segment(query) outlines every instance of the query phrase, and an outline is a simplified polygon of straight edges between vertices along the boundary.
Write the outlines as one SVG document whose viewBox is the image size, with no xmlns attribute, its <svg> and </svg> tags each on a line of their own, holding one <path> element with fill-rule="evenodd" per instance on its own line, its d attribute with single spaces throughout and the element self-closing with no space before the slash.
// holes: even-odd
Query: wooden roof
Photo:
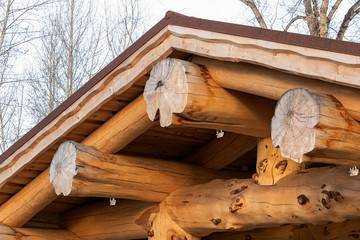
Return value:
<svg viewBox="0 0 360 240">
<path fill-rule="evenodd" d="M 326 92 L 337 97 L 356 120 L 360 120 L 360 107 L 357 103 L 358 96 L 346 93 L 359 92 L 360 84 L 360 44 L 263 29 L 213 21 L 184 16 L 173 12 L 168 12 L 164 18 L 129 48 L 102 70 L 87 83 L 0 156 L 0 204 L 3 204 L 29 183 L 50 165 L 53 156 L 61 143 L 69 140 L 81 142 L 136 98 L 143 93 L 145 84 L 149 77 L 150 71 L 155 64 L 168 57 L 191 61 L 201 65 L 205 62 L 210 65 L 215 62 L 225 66 L 224 70 L 241 68 L 245 69 L 243 76 L 248 75 L 256 86 L 257 77 L 254 73 L 261 73 L 270 77 L 269 84 L 272 85 L 271 76 L 277 79 L 281 75 L 285 85 L 290 78 L 291 85 L 296 83 L 312 85 L 314 81 L 319 89 L 333 89 L 333 92 Z M 165 128 L 155 125 L 118 152 L 122 154 L 138 156 L 146 156 L 175 161 L 184 161 L 213 141 L 217 141 L 214 129 L 201 128 L 195 127 Z M 97 198 L 59 197 L 30 220 L 25 226 L 38 226 L 52 228 L 59 228 L 59 215 L 83 203 L 98 201 Z M 256 157 L 256 137 L 253 138 L 255 145 L 242 156 L 220 168 L 241 171 L 251 175 L 255 170 Z M 258 90 L 235 89 L 225 83 L 223 87 L 235 92 L 241 91 L 254 95 L 260 95 L 274 102 L 279 99 L 270 91 L 263 94 Z M 274 85 L 273 88 L 282 88 L 284 93 L 288 87 Z M 212 76 L 216 81 L 216 70 Z M 238 137 L 242 134 L 233 133 Z"/>
</svg>

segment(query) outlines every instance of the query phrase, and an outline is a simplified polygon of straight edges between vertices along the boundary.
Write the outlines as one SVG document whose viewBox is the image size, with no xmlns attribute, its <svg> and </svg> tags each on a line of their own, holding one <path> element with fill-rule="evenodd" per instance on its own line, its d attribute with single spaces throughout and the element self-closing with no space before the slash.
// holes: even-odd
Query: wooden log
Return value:
<svg viewBox="0 0 360 240">
<path fill-rule="evenodd" d="M 257 229 L 250 231 L 239 232 L 219 233 L 214 233 L 201 239 L 206 240 L 219 240 L 217 239 L 226 240 L 255 240 L 259 239 L 264 240 L 290 240 L 288 239 L 295 240 L 315 240 L 311 233 L 306 225 L 297 225 L 295 226 L 289 225 L 279 227 L 263 229 Z"/>
<path fill-rule="evenodd" d="M 248 94 L 228 91 L 217 85 L 208 73 L 206 69 L 202 68 L 195 64 L 181 60 L 168 58 L 161 61 L 154 66 L 144 89 L 144 97 L 147 103 L 147 112 L 150 119 L 153 120 L 160 116 L 160 126 L 165 127 L 172 125 L 187 125 L 192 123 L 197 124 L 197 127 L 203 127 L 216 129 L 220 126 L 228 128 L 223 130 L 225 130 L 247 135 L 262 137 L 269 137 L 269 131 L 270 121 L 274 108 L 274 104 L 272 100 L 267 99 Z M 180 118 L 173 120 L 173 113 L 177 114 Z"/>
<path fill-rule="evenodd" d="M 252 64 L 242 62 L 236 63 L 214 60 L 213 59 L 194 56 L 192 62 L 205 66 L 214 80 L 222 87 L 261 96 L 272 99 L 277 100 L 288 90 L 301 87 L 327 94 L 333 95 L 335 97 L 343 104 L 347 112 L 355 119 L 360 121 L 360 104 L 356 104 L 360 102 L 360 89 L 348 87 L 318 80 L 287 73 Z"/>
<path fill-rule="evenodd" d="M 256 184 L 251 180 L 215 180 L 208 183 L 180 189 L 174 192 L 162 202 L 165 210 L 176 224 L 187 233 L 197 237 L 206 236 L 214 232 L 234 230 L 243 231 L 258 228 L 266 228 L 280 226 L 284 224 L 312 224 L 317 225 L 332 222 L 342 222 L 346 220 L 360 218 L 360 208 L 358 202 L 360 198 L 358 191 L 360 187 L 360 176 L 350 177 L 346 166 L 336 167 L 314 168 L 290 175 L 280 180 L 275 186 L 263 186 Z M 165 232 L 173 229 L 164 229 Z"/>
<path fill-rule="evenodd" d="M 61 144 L 54 156 L 53 160 L 50 167 L 50 181 L 53 185 L 57 194 L 69 195 L 80 197 L 112 197 L 153 202 L 161 202 L 169 194 L 179 188 L 207 182 L 216 178 L 230 178 L 235 176 L 235 175 L 203 168 L 195 165 L 190 165 L 172 161 L 161 160 L 150 158 L 135 156 L 105 154 L 91 147 L 73 142 L 69 142 Z"/>
<path fill-rule="evenodd" d="M 352 119 L 338 100 L 331 96 L 301 88 L 288 90 L 280 99 L 277 105 L 271 125 L 273 146 L 279 146 L 284 157 L 289 158 L 297 162 L 302 162 L 304 153 L 308 156 L 303 161 L 330 163 L 332 164 L 353 165 L 359 165 L 360 157 L 360 125 L 356 120 Z"/>
<path fill-rule="evenodd" d="M 115 153 L 152 126 L 153 126 L 153 122 L 148 119 L 146 111 L 146 103 L 142 95 L 141 95 L 95 131 L 92 134 L 82 141 L 83 144 L 92 145 L 109 153 Z M 20 227 L 49 204 L 56 199 L 57 196 L 52 185 L 49 180 L 49 168 L 48 168 L 5 203 L 0 206 L 0 222 L 13 227 Z"/>
<path fill-rule="evenodd" d="M 0 239 L 5 240 L 46 240 L 50 239 L 59 240 L 76 240 L 81 239 L 69 231 L 65 230 L 61 230 L 33 228 L 12 228 L 7 226 L 3 224 L 0 224 Z"/>
<path fill-rule="evenodd" d="M 226 166 L 239 158 L 243 155 L 248 152 L 256 146 L 257 142 L 256 138 L 244 135 L 241 135 L 229 132 L 225 132 L 224 136 L 221 138 L 215 138 L 193 153 L 185 158 L 183 161 L 190 163 L 197 163 L 202 165 L 205 167 L 213 169 L 220 169 Z"/>
<path fill-rule="evenodd" d="M 80 207 L 66 213 L 61 216 L 61 222 L 67 229 L 75 234 L 82 239 L 102 240 L 103 239 L 138 239 L 147 238 L 148 234 L 146 228 L 149 215 L 152 212 L 156 212 L 158 208 L 157 204 L 147 202 L 124 200 L 117 200 L 116 205 L 114 206 L 110 206 L 108 201 L 89 204 Z"/>
<path fill-rule="evenodd" d="M 257 158 L 256 171 L 257 172 L 255 176 L 252 177 L 256 180 L 258 184 L 263 185 L 273 185 L 277 183 L 281 179 L 290 174 L 295 172 L 299 172 L 301 170 L 305 168 L 304 164 L 299 163 L 295 162 L 290 159 L 283 157 L 279 148 L 274 148 L 272 142 L 271 137 L 260 140 L 258 144 Z"/>
<path fill-rule="evenodd" d="M 345 239 L 351 240 L 358 239 L 360 235 L 360 220 L 355 220 L 357 221 L 346 221 L 342 223 L 331 223 L 324 225 L 316 225 L 318 226 L 312 225 L 308 225 L 309 230 L 316 240 L 329 240 L 342 239 L 347 240 Z"/>
</svg>

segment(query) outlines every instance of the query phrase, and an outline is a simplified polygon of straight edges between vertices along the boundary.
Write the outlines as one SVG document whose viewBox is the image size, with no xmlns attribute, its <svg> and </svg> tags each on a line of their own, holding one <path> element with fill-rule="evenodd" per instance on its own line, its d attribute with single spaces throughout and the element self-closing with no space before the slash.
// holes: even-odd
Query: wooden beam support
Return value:
<svg viewBox="0 0 360 240">
<path fill-rule="evenodd" d="M 331 83 L 287 73 L 256 65 L 242 62 L 236 63 L 215 60 L 208 58 L 194 56 L 191 62 L 205 66 L 216 83 L 222 87 L 261 96 L 272 99 L 277 100 L 288 90 L 301 87 L 322 93 L 332 95 L 338 99 L 344 106 L 347 112 L 355 119 L 360 121 L 360 93 L 360 89 L 348 87 L 341 85 Z"/>
<path fill-rule="evenodd" d="M 258 144 L 257 157 L 256 171 L 257 173 L 253 175 L 253 179 L 260 185 L 273 185 L 277 183 L 281 179 L 294 172 L 298 172 L 305 168 L 304 164 L 298 163 L 282 156 L 281 153 L 280 148 L 274 148 L 272 142 L 271 137 L 260 140 Z"/>
<path fill-rule="evenodd" d="M 348 172 L 348 168 L 344 166 L 337 167 L 313 168 L 289 175 L 279 181 L 275 186 L 263 186 L 256 184 L 251 180 L 241 180 L 237 179 L 225 180 L 215 180 L 208 183 L 180 189 L 174 192 L 161 203 L 160 212 L 167 213 L 175 224 L 188 234 L 198 237 L 205 236 L 215 232 L 234 230 L 243 231 L 258 228 L 266 228 L 280 226 L 284 224 L 312 224 L 317 225 L 332 222 L 341 222 L 351 219 L 360 218 L 360 209 L 358 203 L 360 199 L 358 192 L 360 185 L 360 176 L 351 177 Z M 164 228 L 163 232 L 172 231 L 176 235 L 178 231 L 171 226 Z M 149 219 L 156 219 L 152 215 Z M 148 226 L 152 226 L 151 220 Z M 158 234 L 154 230 L 154 236 Z"/>
<path fill-rule="evenodd" d="M 50 239 L 55 240 L 78 240 L 81 239 L 71 232 L 66 230 L 51 229 L 29 228 L 12 228 L 7 226 L 3 224 L 0 224 L 0 239 L 5 240 L 46 240 Z"/>
<path fill-rule="evenodd" d="M 153 202 L 160 202 L 173 191 L 180 188 L 207 182 L 217 178 L 228 178 L 235 177 L 235 174 L 230 174 L 183 163 L 136 156 L 118 155 L 112 155 L 103 153 L 91 147 L 73 142 L 68 142 L 61 144 L 54 156 L 50 168 L 50 180 L 54 186 L 56 194 L 69 195 L 79 197 L 112 197 Z"/>
<path fill-rule="evenodd" d="M 196 151 L 187 157 L 182 161 L 192 163 L 197 163 L 202 165 L 207 168 L 216 169 L 220 169 L 226 166 L 236 160 L 249 151 L 255 147 L 257 143 L 257 139 L 251 136 L 241 135 L 229 132 L 225 132 L 224 136 L 221 138 L 216 138 L 212 140 Z"/>
<path fill-rule="evenodd" d="M 146 229 L 149 215 L 152 212 L 158 212 L 158 205 L 153 203 L 137 201 L 123 200 L 117 200 L 115 207 L 109 205 L 109 201 L 90 204 L 85 205 L 66 213 L 61 216 L 61 222 L 67 229 L 75 234 L 82 239 L 102 240 L 103 239 L 136 239 L 147 238 L 148 234 Z"/>
<path fill-rule="evenodd" d="M 311 233 L 306 225 L 298 225 L 294 226 L 290 225 L 278 227 L 275 228 L 257 229 L 250 231 L 238 232 L 232 231 L 234 232 L 222 233 L 214 233 L 201 239 L 206 240 L 219 240 L 217 239 L 226 240 L 255 240 L 259 239 L 264 240 L 290 240 L 288 239 L 295 240 L 315 240 Z"/>
<path fill-rule="evenodd" d="M 91 145 L 104 150 L 109 153 L 114 153 L 124 147 L 134 139 L 155 124 L 148 119 L 146 111 L 146 103 L 142 95 L 125 107 L 85 139 L 81 142 L 84 144 Z M 47 169 L 6 202 L 0 206 L 0 222 L 12 227 L 20 227 L 24 224 L 40 211 L 53 201 L 55 200 L 57 196 L 52 185 L 49 180 L 49 169 Z"/>
<path fill-rule="evenodd" d="M 273 114 L 275 104 L 272 100 L 248 94 L 229 91 L 222 88 L 213 80 L 205 68 L 202 68 L 196 64 L 180 60 L 167 58 L 161 61 L 154 66 L 150 74 L 150 77 L 146 84 L 144 92 L 144 97 L 147 103 L 147 110 L 149 118 L 153 120 L 160 116 L 160 126 L 167 127 L 171 125 L 192 126 L 216 129 L 220 129 L 241 134 L 259 137 L 266 137 L 270 136 L 269 131 L 270 121 Z"/>
<path fill-rule="evenodd" d="M 280 99 L 277 105 L 271 125 L 273 146 L 279 146 L 284 157 L 289 158 L 297 162 L 302 162 L 304 153 L 306 156 L 303 161 L 316 162 L 320 162 L 345 165 L 360 165 L 360 124 L 351 118 L 339 101 L 334 97 L 302 88 L 298 88 L 287 91 Z"/>
</svg>

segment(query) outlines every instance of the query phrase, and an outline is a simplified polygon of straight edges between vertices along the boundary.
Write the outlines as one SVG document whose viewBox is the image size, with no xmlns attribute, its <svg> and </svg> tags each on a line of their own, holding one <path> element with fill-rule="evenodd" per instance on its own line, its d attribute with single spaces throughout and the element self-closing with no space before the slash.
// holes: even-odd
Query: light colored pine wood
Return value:
<svg viewBox="0 0 360 240">
<path fill-rule="evenodd" d="M 298 172 L 304 168 L 304 164 L 302 164 L 295 162 L 290 159 L 283 157 L 281 154 L 280 148 L 274 148 L 272 142 L 271 137 L 267 137 L 269 138 L 261 139 L 258 144 L 256 169 L 257 175 L 257 183 L 260 185 L 273 185 L 277 183 L 281 179 L 294 172 Z"/>
<path fill-rule="evenodd" d="M 360 124 L 351 118 L 339 101 L 334 97 L 302 88 L 298 88 L 287 91 L 280 99 L 277 105 L 273 119 L 271 124 L 273 145 L 280 147 L 282 155 L 297 162 L 302 162 L 304 153 L 308 156 L 303 161 L 318 162 L 347 165 L 358 165 L 360 160 L 360 151 L 359 147 L 360 141 Z"/>
<path fill-rule="evenodd" d="M 253 63 L 293 74 L 319 79 L 320 80 L 359 88 L 360 84 L 358 77 L 360 70 L 359 68 L 360 60 L 358 56 L 327 51 L 292 45 L 273 42 L 250 38 L 211 32 L 205 30 L 195 29 L 177 26 L 170 26 L 169 28 L 174 37 L 172 45 L 175 49 L 205 57 L 224 61 Z"/>
<path fill-rule="evenodd" d="M 146 112 L 146 104 L 142 96 L 139 96 L 134 102 L 128 105 L 118 113 L 115 115 L 84 140 L 82 143 L 90 145 L 111 153 L 116 152 L 125 146 L 153 125 L 153 122 L 148 119 Z M 49 169 L 45 169 L 42 173 L 5 203 L 0 208 L 0 221 L 9 226 L 16 227 L 20 227 L 33 217 L 33 216 L 55 200 L 57 196 L 51 183 L 49 177 Z M 71 166 L 64 165 L 65 168 L 71 168 Z M 95 188 L 96 188 L 96 185 L 91 185 Z"/>
<path fill-rule="evenodd" d="M 76 240 L 81 239 L 69 231 L 65 230 L 42 229 L 40 228 L 12 228 L 0 223 L 0 239 L 5 240 L 47 240 L 51 239 L 56 240 Z"/>
<path fill-rule="evenodd" d="M 305 77 L 280 71 L 279 71 L 253 64 L 241 62 L 237 63 L 221 61 L 203 57 L 193 56 L 192 62 L 205 66 L 214 80 L 222 87 L 261 96 L 272 99 L 277 100 L 288 90 L 300 87 L 323 93 L 332 95 L 338 99 L 343 105 L 348 113 L 355 119 L 360 121 L 360 93 L 360 89 L 348 87 Z"/>
<path fill-rule="evenodd" d="M 118 155 L 113 155 L 102 153 L 91 147 L 72 142 L 65 142 L 60 146 L 53 159 L 50 169 L 50 180 L 54 186 L 56 194 L 60 194 L 81 197 L 111 197 L 156 202 L 160 202 L 169 194 L 179 188 L 206 182 L 218 178 L 231 178 L 239 174 L 226 175 L 226 172 L 221 172 L 203 168 L 197 166 L 171 161 L 161 160 L 136 156 Z"/>
<path fill-rule="evenodd" d="M 230 180 L 215 180 L 209 183 L 194 186 L 180 189 L 174 192 L 162 202 L 170 214 L 171 219 L 184 231 L 195 236 L 206 236 L 213 232 L 234 230 L 243 231 L 258 228 L 266 228 L 280 226 L 284 224 L 312 224 L 317 225 L 332 222 L 341 222 L 351 219 L 357 219 L 360 214 L 358 203 L 360 196 L 358 192 L 360 185 L 360 176 L 349 177 L 347 166 L 340 167 L 311 168 L 299 173 L 295 173 L 281 179 L 276 185 L 268 186 L 263 186 L 256 184 L 251 180 L 234 179 Z"/>
<path fill-rule="evenodd" d="M 251 231 L 239 232 L 235 232 L 235 231 L 227 233 L 214 233 L 207 237 L 201 238 L 204 240 L 251 240 L 287 240 L 291 239 L 292 240 L 316 240 L 311 234 L 309 230 L 306 225 L 304 226 L 300 225 L 296 226 L 287 225 L 281 227 L 262 229 L 256 229 Z"/>
<path fill-rule="evenodd" d="M 105 239 L 141 239 L 147 237 L 147 224 L 150 213 L 158 211 L 157 204 L 147 202 L 123 200 L 117 199 L 116 206 L 110 206 L 108 201 L 101 202 L 85 205 L 63 214 L 61 218 L 62 223 L 67 229 L 75 234 L 82 239 L 102 240 Z"/>
<path fill-rule="evenodd" d="M 203 126 L 197 123 L 207 123 L 204 127 L 216 129 L 221 124 L 226 126 L 233 132 L 260 137 L 265 137 L 269 136 L 269 124 L 274 108 L 274 102 L 271 100 L 243 93 L 230 92 L 217 85 L 205 69 L 195 64 L 177 59 L 167 58 L 155 65 L 150 74 L 150 77 L 145 86 L 144 93 L 144 97 L 147 103 L 147 110 L 149 118 L 152 120 L 156 119 L 158 112 L 161 127 L 167 127 L 171 125 L 187 125 L 186 121 L 198 124 L 197 127 Z M 173 115 L 176 114 L 185 121 L 174 120 Z"/>
<path fill-rule="evenodd" d="M 95 147 L 103 152 L 110 153 L 114 153 L 118 151 L 124 147 L 133 140 L 152 127 L 154 123 L 148 119 L 146 111 L 146 103 L 142 95 L 141 95 L 129 104 L 110 119 L 85 139 L 82 142 L 82 144 Z"/>
<path fill-rule="evenodd" d="M 225 132 L 224 136 L 221 138 L 215 138 L 183 160 L 184 162 L 201 164 L 205 167 L 213 169 L 220 169 L 226 166 L 236 160 L 249 151 L 255 147 L 257 143 L 257 139 L 253 137 L 242 135 L 237 134 L 229 132 Z"/>
</svg>

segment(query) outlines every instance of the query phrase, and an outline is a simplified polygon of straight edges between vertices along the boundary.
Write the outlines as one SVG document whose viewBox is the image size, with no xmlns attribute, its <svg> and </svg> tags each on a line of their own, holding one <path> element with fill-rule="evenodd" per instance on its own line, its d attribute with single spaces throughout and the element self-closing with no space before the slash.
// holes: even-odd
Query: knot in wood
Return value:
<svg viewBox="0 0 360 240">
<path fill-rule="evenodd" d="M 309 202 L 308 196 L 307 198 L 306 196 L 302 194 L 303 195 L 299 195 L 298 198 L 297 196 L 298 202 L 300 205 L 304 205 Z"/>
<path fill-rule="evenodd" d="M 164 86 L 164 83 L 160 80 L 159 80 L 156 85 L 155 89 L 153 90 L 156 90 L 160 87 Z"/>
<path fill-rule="evenodd" d="M 153 229 L 151 229 L 147 231 L 147 234 L 149 237 L 153 237 L 154 236 L 154 232 Z"/>
<path fill-rule="evenodd" d="M 239 196 L 234 198 L 232 203 L 230 207 L 229 208 L 229 212 L 233 213 L 237 212 L 237 211 L 245 206 L 246 202 L 245 198 L 243 196 Z"/>
</svg>

